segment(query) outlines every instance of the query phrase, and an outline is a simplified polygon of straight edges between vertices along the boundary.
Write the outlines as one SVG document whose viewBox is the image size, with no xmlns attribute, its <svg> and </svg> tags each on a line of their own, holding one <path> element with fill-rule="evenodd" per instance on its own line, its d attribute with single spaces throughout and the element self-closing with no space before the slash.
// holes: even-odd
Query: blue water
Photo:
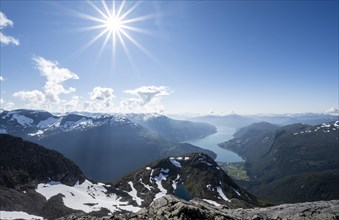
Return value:
<svg viewBox="0 0 339 220">
<path fill-rule="evenodd" d="M 189 201 L 194 198 L 190 195 L 190 194 L 186 189 L 184 185 L 182 184 L 178 184 L 176 189 L 174 193 L 175 196 L 186 201 Z"/>
<path fill-rule="evenodd" d="M 208 136 L 204 138 L 185 141 L 186 142 L 202 148 L 210 150 L 216 153 L 217 155 L 216 161 L 219 162 L 239 162 L 243 161 L 242 158 L 235 153 L 232 152 L 221 148 L 217 145 L 220 143 L 229 140 L 233 138 L 232 134 L 236 131 L 234 128 L 226 127 L 218 127 L 217 129 L 217 133 Z"/>
</svg>

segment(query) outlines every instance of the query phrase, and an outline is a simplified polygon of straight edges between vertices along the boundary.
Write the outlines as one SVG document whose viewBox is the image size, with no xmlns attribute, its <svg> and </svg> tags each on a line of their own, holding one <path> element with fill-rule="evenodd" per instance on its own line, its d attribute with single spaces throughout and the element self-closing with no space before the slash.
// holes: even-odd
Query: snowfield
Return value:
<svg viewBox="0 0 339 220">
<path fill-rule="evenodd" d="M 43 220 L 44 218 L 39 216 L 31 215 L 27 213 L 20 211 L 0 211 L 0 219 L 3 220 L 21 219 L 28 220 Z"/>
<path fill-rule="evenodd" d="M 105 208 L 109 210 L 113 213 L 119 210 L 125 210 L 129 211 L 136 212 L 140 210 L 140 208 L 128 204 L 128 202 L 122 202 L 120 197 L 112 193 L 108 195 L 106 188 L 101 184 L 94 184 L 87 180 L 82 183 L 83 184 L 76 183 L 73 187 L 65 185 L 59 182 L 54 182 L 52 181 L 45 184 L 38 184 L 36 191 L 37 192 L 44 196 L 47 200 L 56 195 L 60 193 L 64 196 L 63 201 L 66 206 L 72 209 L 81 210 L 87 213 L 100 210 L 101 208 Z M 140 198 L 134 198 L 134 200 L 139 201 Z"/>
</svg>

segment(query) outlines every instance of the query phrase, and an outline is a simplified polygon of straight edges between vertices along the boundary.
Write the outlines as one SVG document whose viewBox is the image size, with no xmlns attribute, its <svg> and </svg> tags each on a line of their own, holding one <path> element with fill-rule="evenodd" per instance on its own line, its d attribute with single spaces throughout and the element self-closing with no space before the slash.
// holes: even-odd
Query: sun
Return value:
<svg viewBox="0 0 339 220">
<path fill-rule="evenodd" d="M 132 5 L 131 2 L 126 2 L 125 0 L 117 2 L 115 1 L 110 2 L 111 6 L 106 3 L 107 2 L 102 0 L 101 2 L 94 2 L 90 1 L 88 2 L 94 10 L 94 15 L 85 14 L 81 14 L 82 17 L 89 20 L 94 24 L 86 28 L 86 30 L 99 30 L 95 36 L 89 41 L 85 47 L 89 46 L 100 39 L 104 39 L 102 45 L 99 55 L 109 44 L 112 49 L 114 59 L 116 55 L 116 48 L 120 45 L 131 60 L 131 56 L 128 47 L 129 43 L 133 45 L 145 53 L 146 55 L 151 56 L 149 52 L 133 37 L 131 33 L 136 32 L 144 34 L 150 34 L 150 32 L 139 27 L 137 27 L 139 23 L 144 21 L 155 17 L 156 16 L 151 14 L 147 15 L 137 16 L 132 16 L 136 8 L 140 5 L 141 1 L 134 2 Z"/>
<path fill-rule="evenodd" d="M 104 24 L 105 24 L 105 27 L 107 31 L 112 33 L 113 32 L 121 32 L 122 28 L 123 28 L 122 26 L 122 22 L 120 18 L 118 17 L 112 17 L 108 19 L 107 19 Z"/>
</svg>

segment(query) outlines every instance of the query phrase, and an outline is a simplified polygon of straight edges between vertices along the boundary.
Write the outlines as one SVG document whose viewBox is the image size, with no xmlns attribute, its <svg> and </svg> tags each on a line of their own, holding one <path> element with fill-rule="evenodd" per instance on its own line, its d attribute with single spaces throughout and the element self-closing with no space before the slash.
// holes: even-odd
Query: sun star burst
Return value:
<svg viewBox="0 0 339 220">
<path fill-rule="evenodd" d="M 87 43 L 86 47 L 91 45 L 99 39 L 104 38 L 103 43 L 99 55 L 100 55 L 105 47 L 110 43 L 112 48 L 113 56 L 115 59 L 116 49 L 119 43 L 120 44 L 131 61 L 131 56 L 129 50 L 127 46 L 128 42 L 131 43 L 145 53 L 146 55 L 151 56 L 149 52 L 135 39 L 132 37 L 131 32 L 136 32 L 146 34 L 150 34 L 149 32 L 143 29 L 136 26 L 136 23 L 139 22 L 154 18 L 154 15 L 146 15 L 135 17 L 131 17 L 134 11 L 139 5 L 142 2 L 138 1 L 131 5 L 130 3 L 128 7 L 125 0 L 119 2 L 119 5 L 116 1 L 112 1 L 110 6 L 105 1 L 101 0 L 101 7 L 99 7 L 94 3 L 89 1 L 89 3 L 95 11 L 97 15 L 83 15 L 81 16 L 94 22 L 96 24 L 85 29 L 88 30 L 93 30 L 97 29 L 100 30 L 96 36 Z"/>
</svg>

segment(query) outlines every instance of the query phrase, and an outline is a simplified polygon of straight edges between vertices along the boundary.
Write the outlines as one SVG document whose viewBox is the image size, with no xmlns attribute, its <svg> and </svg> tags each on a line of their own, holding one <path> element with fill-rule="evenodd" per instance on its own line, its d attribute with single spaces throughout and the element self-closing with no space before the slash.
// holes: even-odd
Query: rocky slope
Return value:
<svg viewBox="0 0 339 220">
<path fill-rule="evenodd" d="M 46 149 L 36 144 L 27 141 L 23 141 L 22 139 L 8 135 L 0 134 L 0 141 L 1 145 L 0 150 L 0 186 L 21 190 L 34 187 L 41 182 L 46 182 L 51 180 L 58 181 L 66 185 L 74 185 L 77 181 L 84 182 L 85 177 L 80 169 L 71 161 L 67 159 L 61 154 L 53 150 Z"/>
<path fill-rule="evenodd" d="M 170 157 L 152 163 L 148 166 L 122 178 L 122 179 L 112 184 L 113 187 L 125 191 L 130 191 L 134 188 L 138 192 L 139 200 L 134 202 L 146 207 L 154 200 L 166 194 L 171 194 L 183 199 L 188 200 L 195 198 L 201 198 L 208 202 L 217 206 L 222 205 L 226 205 L 229 207 L 252 207 L 258 205 L 256 197 L 247 192 L 241 188 L 220 168 L 216 162 L 207 155 L 203 154 L 191 154 L 184 157 Z"/>
<path fill-rule="evenodd" d="M 246 160 L 246 169 L 251 178 L 248 188 L 252 192 L 257 195 L 278 203 L 315 201 L 322 200 L 339 199 L 339 191 L 337 186 L 339 181 L 339 175 L 338 171 L 339 163 L 339 121 L 312 126 L 299 124 L 290 125 L 282 127 L 278 127 L 267 123 L 257 123 L 241 129 L 234 134 L 235 138 L 226 142 L 220 144 L 221 147 L 236 152 Z"/>
<path fill-rule="evenodd" d="M 156 200 L 149 207 L 141 209 L 138 213 L 131 213 L 119 214 L 102 218 L 95 218 L 80 214 L 74 214 L 58 219 L 61 220 L 70 220 L 77 219 L 81 220 L 94 219 L 104 219 L 127 220 L 152 219 L 155 220 L 189 220 L 193 219 L 224 220 L 241 220 L 245 219 L 252 220 L 266 220 L 270 219 L 274 220 L 285 219 L 303 220 L 316 219 L 323 220 L 338 219 L 339 215 L 339 200 L 327 201 L 323 201 L 307 203 L 287 204 L 265 208 L 239 209 L 230 209 L 226 206 L 217 207 L 209 204 L 202 200 L 198 199 L 192 200 L 188 202 L 177 198 L 171 195 L 167 195 Z"/>
</svg>

